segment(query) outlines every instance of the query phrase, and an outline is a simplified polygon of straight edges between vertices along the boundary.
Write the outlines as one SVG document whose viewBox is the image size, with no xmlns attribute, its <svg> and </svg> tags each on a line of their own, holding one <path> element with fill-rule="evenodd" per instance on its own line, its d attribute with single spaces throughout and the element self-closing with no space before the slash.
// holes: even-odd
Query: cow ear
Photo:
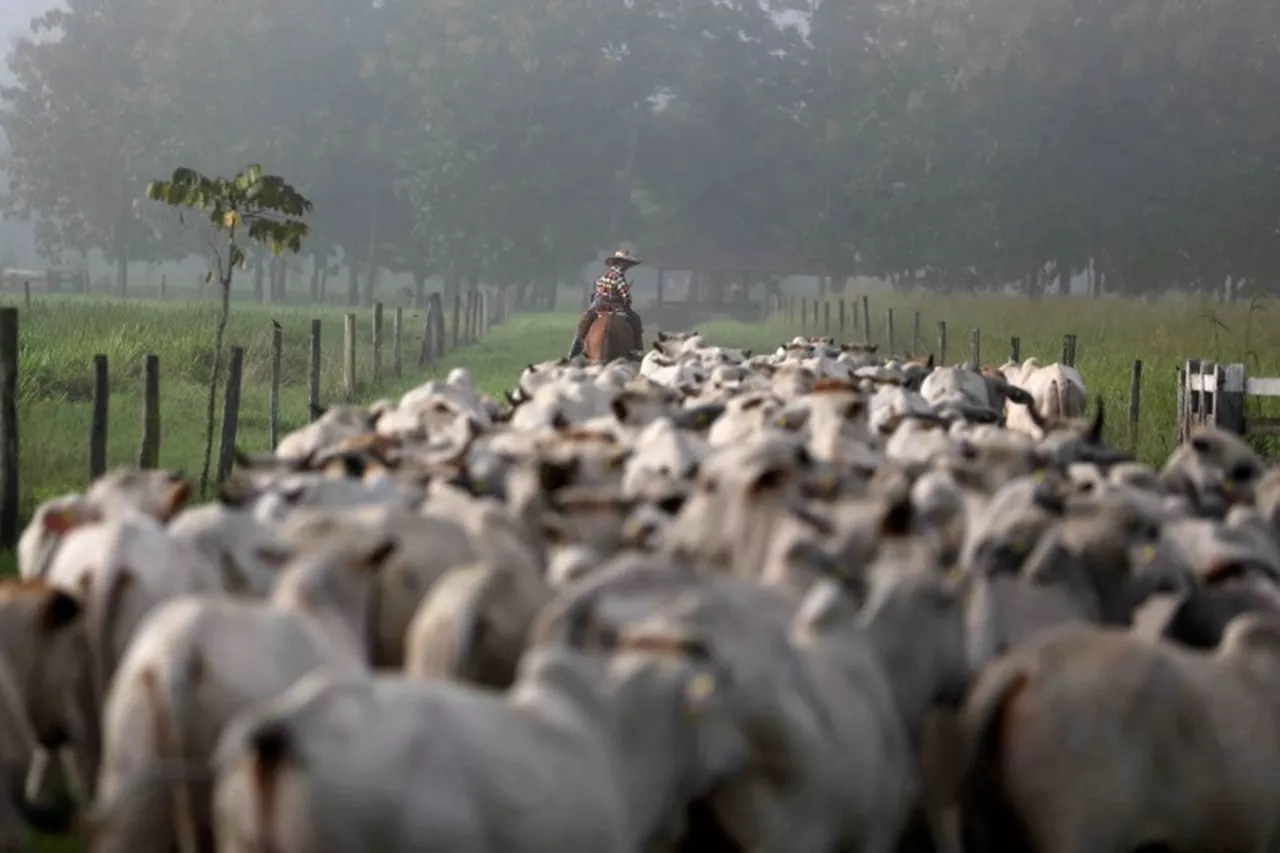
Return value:
<svg viewBox="0 0 1280 853">
<path fill-rule="evenodd" d="M 783 487 L 791 479 L 791 472 L 788 468 L 781 466 L 775 466 L 765 470 L 758 475 L 750 487 L 750 493 L 753 497 L 757 497 L 765 493 L 775 491 Z"/>
<path fill-rule="evenodd" d="M 360 562 L 359 568 L 367 571 L 376 572 L 384 567 L 389 558 L 397 551 L 399 543 L 393 537 L 380 542 L 371 550 L 365 556 Z"/>
<path fill-rule="evenodd" d="M 629 408 L 625 394 L 618 394 L 610 401 L 610 408 L 616 420 L 621 423 L 625 422 L 629 413 Z"/>
<path fill-rule="evenodd" d="M 41 603 L 38 618 L 38 627 L 42 634 L 53 634 L 70 625 L 80 617 L 82 610 L 79 600 L 65 591 L 59 589 L 49 591 Z"/>
<path fill-rule="evenodd" d="M 935 367 L 935 356 L 931 352 L 926 362 L 926 367 L 931 368 Z"/>
<path fill-rule="evenodd" d="M 866 400 L 859 397 L 849 402 L 844 409 L 843 415 L 845 420 L 853 420 L 861 416 L 866 412 L 867 406 Z"/>
<path fill-rule="evenodd" d="M 559 462 L 545 459 L 538 462 L 538 478 L 540 487 L 543 492 L 554 492 L 570 485 L 578 470 L 579 460 L 575 457 L 563 462 Z"/>
<path fill-rule="evenodd" d="M 1030 408 L 1034 408 L 1035 404 L 1034 398 L 1025 390 L 1015 385 L 1010 384 L 1006 384 L 1005 394 L 1007 398 L 1018 404 L 1026 406 Z"/>
<path fill-rule="evenodd" d="M 914 519 L 915 512 L 909 495 L 905 494 L 896 498 L 890 503 L 881 519 L 880 532 L 885 537 L 899 538 L 909 535 Z"/>
<path fill-rule="evenodd" d="M 165 520 L 171 518 L 184 508 L 192 495 L 192 487 L 190 481 L 183 477 L 169 487 L 166 493 L 163 511 Z"/>
<path fill-rule="evenodd" d="M 47 510 L 42 520 L 44 530 L 48 533 L 54 535 L 62 535 L 82 525 L 100 520 L 100 515 L 96 508 L 91 510 L 86 508 L 75 510 L 63 508 Z"/>
<path fill-rule="evenodd" d="M 1096 400 L 1096 409 L 1095 416 L 1091 424 L 1088 432 L 1086 438 L 1089 443 L 1096 444 L 1102 443 L 1102 436 L 1105 418 L 1104 405 L 1103 399 L 1100 395 Z"/>
</svg>

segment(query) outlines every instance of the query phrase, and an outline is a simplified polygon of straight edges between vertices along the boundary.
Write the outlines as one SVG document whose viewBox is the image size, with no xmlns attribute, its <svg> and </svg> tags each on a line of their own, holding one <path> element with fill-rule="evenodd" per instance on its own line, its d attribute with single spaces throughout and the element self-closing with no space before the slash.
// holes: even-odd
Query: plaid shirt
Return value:
<svg viewBox="0 0 1280 853">
<path fill-rule="evenodd" d="M 630 284 L 626 279 L 623 269 L 619 266 L 609 265 L 602 276 L 595 282 L 595 299 L 606 307 L 623 307 L 629 310 L 631 307 Z"/>
</svg>

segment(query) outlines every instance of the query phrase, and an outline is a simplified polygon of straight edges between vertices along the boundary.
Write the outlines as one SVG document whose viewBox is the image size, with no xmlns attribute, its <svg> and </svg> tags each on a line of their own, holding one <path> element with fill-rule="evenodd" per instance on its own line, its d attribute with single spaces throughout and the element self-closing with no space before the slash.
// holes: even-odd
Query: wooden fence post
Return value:
<svg viewBox="0 0 1280 853">
<path fill-rule="evenodd" d="M 937 328 L 938 350 L 937 364 L 944 367 L 947 363 L 947 325 L 945 321 L 938 321 Z"/>
<path fill-rule="evenodd" d="M 29 281 L 24 281 L 23 287 L 24 291 L 24 310 L 30 310 L 32 302 L 31 293 L 31 285 Z"/>
<path fill-rule="evenodd" d="M 279 436 L 279 408 L 282 364 L 283 340 L 282 328 L 278 325 L 273 325 L 272 344 L 272 354 L 269 395 L 269 445 L 272 452 L 277 448 Z"/>
<path fill-rule="evenodd" d="M 381 380 L 382 342 L 383 320 L 383 306 L 382 302 L 376 302 L 373 307 L 372 348 L 372 381 L 375 385 Z"/>
<path fill-rule="evenodd" d="M 403 319 L 403 306 L 395 306 L 393 321 L 393 346 L 394 350 L 392 362 L 393 375 L 398 378 L 403 375 L 402 349 Z"/>
<path fill-rule="evenodd" d="M 17 405 L 19 358 L 18 334 L 19 322 L 17 308 L 0 308 L 0 547 L 12 550 L 16 545 L 21 531 L 19 525 L 19 454 Z"/>
<path fill-rule="evenodd" d="M 344 317 L 343 363 L 344 394 L 348 401 L 353 400 L 356 394 L 356 314 L 347 312 Z"/>
<path fill-rule="evenodd" d="M 1140 434 L 1140 402 L 1143 364 L 1141 360 L 1135 360 L 1132 366 L 1129 394 L 1129 408 L 1128 441 L 1130 450 L 1136 452 Z"/>
<path fill-rule="evenodd" d="M 863 343 L 868 344 L 872 343 L 871 330 L 871 324 L 869 310 L 869 299 L 867 295 L 861 296 L 861 308 L 863 331 Z"/>
<path fill-rule="evenodd" d="M 980 329 L 976 327 L 971 330 L 971 349 L 970 360 L 972 364 L 972 369 L 977 370 L 981 368 L 980 350 L 981 338 Z"/>
<path fill-rule="evenodd" d="M 316 421 L 320 409 L 320 389 L 322 346 L 322 320 L 313 318 L 310 323 L 309 386 L 309 400 L 308 417 L 309 421 Z"/>
<path fill-rule="evenodd" d="M 892 308 L 888 308 L 886 312 L 886 355 L 893 352 L 895 345 L 894 312 Z"/>
<path fill-rule="evenodd" d="M 138 467 L 142 469 L 155 469 L 159 467 L 160 431 L 160 405 L 159 360 L 157 355 L 149 354 L 144 357 L 144 381 L 142 405 L 142 436 L 139 457 Z"/>
<path fill-rule="evenodd" d="M 815 298 L 813 305 L 813 314 L 812 321 L 814 330 L 817 330 L 819 323 L 819 300 Z"/>
<path fill-rule="evenodd" d="M 838 318 L 839 332 L 843 338 L 846 328 L 846 306 L 845 302 L 842 298 L 838 303 Z"/>
<path fill-rule="evenodd" d="M 822 304 L 823 317 L 822 319 L 823 335 L 830 335 L 830 306 L 829 302 L 825 301 Z"/>
<path fill-rule="evenodd" d="M 233 347 L 232 349 L 225 390 L 216 482 L 222 485 L 230 472 L 234 461 L 243 372 L 244 354 L 244 347 Z"/>
<path fill-rule="evenodd" d="M 919 311 L 913 311 L 911 355 L 914 357 L 918 357 L 920 353 L 921 343 L 921 315 Z"/>
<path fill-rule="evenodd" d="M 1016 364 L 1021 364 L 1020 351 L 1020 337 L 1014 335 L 1010 340 L 1009 360 Z"/>
<path fill-rule="evenodd" d="M 1064 366 L 1071 366 L 1070 335 L 1065 333 L 1063 336 L 1060 363 Z"/>
<path fill-rule="evenodd" d="M 93 356 L 93 389 L 90 446 L 90 479 L 95 480 L 106 472 L 107 460 L 107 442 L 108 434 L 109 388 L 108 357 L 104 354 L 98 354 Z"/>
</svg>

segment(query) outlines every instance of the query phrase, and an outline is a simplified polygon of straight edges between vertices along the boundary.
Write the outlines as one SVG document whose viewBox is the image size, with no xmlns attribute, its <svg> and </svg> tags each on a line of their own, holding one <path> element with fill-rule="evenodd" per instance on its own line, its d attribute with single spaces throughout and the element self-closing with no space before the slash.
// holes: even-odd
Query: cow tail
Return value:
<svg viewBox="0 0 1280 853">
<path fill-rule="evenodd" d="M 962 849 L 967 853 L 1033 853 L 1025 826 L 1007 798 L 1002 769 L 1002 736 L 1010 703 L 1027 685 L 1030 676 L 1021 668 L 1008 667 L 989 682 L 979 685 L 968 701 L 963 720 L 964 765 L 958 795 Z"/>
<path fill-rule="evenodd" d="M 169 683 L 173 688 L 167 691 L 160 681 L 155 670 L 149 667 L 142 673 L 141 678 L 153 720 L 153 734 L 158 755 L 163 764 L 180 765 L 185 759 L 180 724 L 182 717 L 177 706 L 177 697 L 198 687 L 200 663 L 198 657 L 193 657 L 183 668 L 185 672 L 174 673 Z M 176 778 L 170 785 L 173 823 L 180 853 L 200 853 L 194 801 L 189 780 Z"/>
</svg>

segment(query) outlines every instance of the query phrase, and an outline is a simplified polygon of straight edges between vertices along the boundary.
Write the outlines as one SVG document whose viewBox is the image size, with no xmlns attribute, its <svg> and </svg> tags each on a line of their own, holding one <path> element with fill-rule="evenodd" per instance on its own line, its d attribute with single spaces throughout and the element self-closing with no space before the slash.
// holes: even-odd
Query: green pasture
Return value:
<svg viewBox="0 0 1280 853">
<path fill-rule="evenodd" d="M 154 354 L 160 358 L 162 426 L 161 465 L 195 472 L 198 468 L 215 307 L 208 303 L 51 296 L 20 312 L 20 478 L 24 514 L 47 497 L 84 488 L 88 478 L 93 355 L 107 354 L 110 369 L 109 462 L 111 466 L 136 464 L 141 434 L 141 389 L 145 355 Z M 1189 356 L 1247 363 L 1250 375 L 1280 375 L 1280 329 L 1271 321 L 1268 305 L 1214 307 L 1196 303 L 1102 300 L 880 296 L 871 298 L 872 339 L 886 343 L 886 310 L 895 311 L 895 350 L 911 349 L 915 312 L 920 314 L 920 351 L 937 351 L 937 322 L 948 323 L 948 362 L 968 358 L 972 328 L 980 328 L 984 363 L 1004 362 L 1012 335 L 1021 337 L 1021 355 L 1057 360 L 1065 333 L 1077 335 L 1077 363 L 1091 391 L 1106 400 L 1111 440 L 1126 444 L 1130 376 L 1135 358 L 1144 361 L 1138 453 L 1145 461 L 1161 461 L 1176 440 L 1175 369 Z M 235 304 L 226 340 L 247 350 L 238 443 L 248 450 L 267 450 L 271 320 L 283 326 L 284 346 L 280 413 L 282 434 L 306 422 L 309 325 L 313 317 L 323 321 L 322 402 L 342 400 L 341 344 L 343 308 Z M 390 397 L 459 365 L 470 369 L 481 388 L 494 394 L 511 385 L 523 365 L 565 353 L 576 317 L 568 313 L 518 316 L 427 368 L 416 367 L 424 318 L 420 311 L 404 310 L 403 376 L 392 377 L 391 308 L 384 314 L 383 381 L 372 383 L 371 310 L 358 312 L 358 401 Z M 714 321 L 700 329 L 711 341 L 765 351 L 803 329 L 781 318 L 761 325 Z M 861 339 L 852 328 L 851 300 L 846 302 L 846 340 Z M 831 330 L 837 334 L 838 309 L 831 303 Z M 816 335 L 823 327 L 810 321 L 803 331 Z"/>
</svg>

